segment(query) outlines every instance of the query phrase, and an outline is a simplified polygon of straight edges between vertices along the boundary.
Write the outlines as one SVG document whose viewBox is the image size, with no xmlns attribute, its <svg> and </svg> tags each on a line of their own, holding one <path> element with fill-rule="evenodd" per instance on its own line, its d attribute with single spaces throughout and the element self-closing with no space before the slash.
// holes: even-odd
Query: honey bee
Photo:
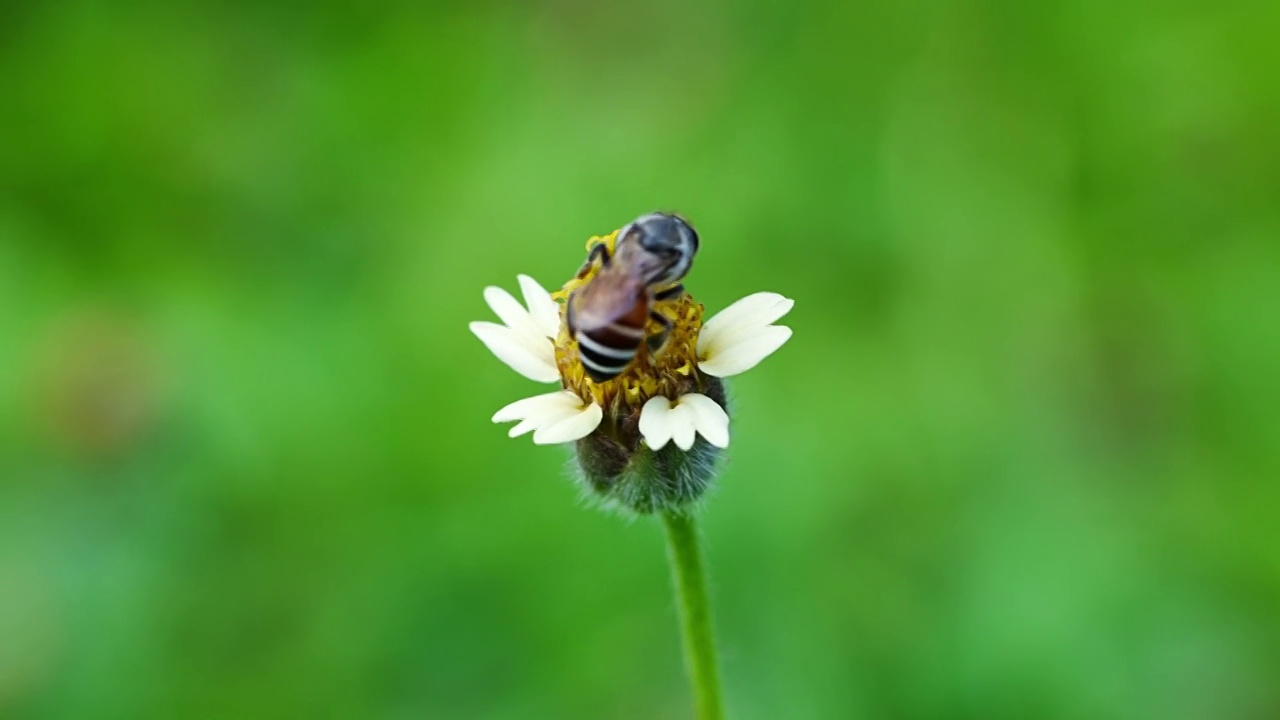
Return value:
<svg viewBox="0 0 1280 720">
<path fill-rule="evenodd" d="M 602 262 L 598 273 L 585 284 L 572 292 L 567 301 L 566 319 L 569 331 L 578 343 L 581 362 L 592 382 L 603 382 L 619 376 L 631 365 L 642 343 L 647 343 L 650 352 L 657 352 L 664 346 L 672 328 L 672 321 L 651 307 L 657 302 L 680 297 L 685 292 L 681 281 L 690 269 L 699 245 L 698 235 L 686 220 L 674 214 L 652 213 L 640 217 L 625 226 L 618 232 L 613 253 L 602 243 L 594 246 L 579 276 L 584 276 L 597 261 Z M 662 330 L 646 338 L 646 327 L 650 318 L 661 324 Z"/>
</svg>

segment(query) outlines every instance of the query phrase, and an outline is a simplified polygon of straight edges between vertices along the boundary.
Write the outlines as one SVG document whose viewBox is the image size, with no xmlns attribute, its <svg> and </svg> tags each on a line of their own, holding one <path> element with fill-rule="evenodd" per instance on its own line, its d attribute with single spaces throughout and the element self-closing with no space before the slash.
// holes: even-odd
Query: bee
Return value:
<svg viewBox="0 0 1280 720">
<path fill-rule="evenodd" d="M 642 343 L 646 343 L 651 353 L 657 353 L 665 344 L 672 329 L 672 321 L 652 308 L 656 302 L 678 298 L 684 293 L 682 280 L 689 271 L 699 245 L 698 235 L 687 221 L 675 214 L 651 213 L 638 218 L 619 230 L 612 255 L 604 243 L 594 246 L 578 276 L 585 276 L 598 260 L 601 264 L 598 273 L 568 297 L 566 316 L 568 330 L 578 343 L 580 359 L 590 379 L 598 383 L 617 377 L 631 365 Z M 646 327 L 651 318 L 663 326 L 654 336 L 646 337 Z"/>
</svg>

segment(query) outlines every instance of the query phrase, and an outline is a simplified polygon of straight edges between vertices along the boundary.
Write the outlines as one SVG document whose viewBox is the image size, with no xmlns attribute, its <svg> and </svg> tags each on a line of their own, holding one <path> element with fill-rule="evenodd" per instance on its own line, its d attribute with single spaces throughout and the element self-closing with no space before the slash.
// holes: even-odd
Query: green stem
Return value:
<svg viewBox="0 0 1280 720">
<path fill-rule="evenodd" d="M 668 550 L 682 625 L 686 668 L 691 681 L 699 720 L 721 720 L 724 716 L 719 674 L 705 570 L 693 516 L 676 510 L 662 513 L 668 544 Z"/>
</svg>

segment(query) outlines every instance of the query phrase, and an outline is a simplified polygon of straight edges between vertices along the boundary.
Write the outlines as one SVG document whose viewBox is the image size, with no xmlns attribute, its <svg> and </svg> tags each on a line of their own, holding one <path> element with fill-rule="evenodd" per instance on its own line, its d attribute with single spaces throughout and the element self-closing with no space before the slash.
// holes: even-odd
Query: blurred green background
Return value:
<svg viewBox="0 0 1280 720">
<path fill-rule="evenodd" d="M 491 319 L 480 290 L 527 272 L 552 287 L 579 267 L 585 239 L 658 207 L 687 213 L 704 238 L 689 287 L 711 312 L 759 289 L 794 296 L 793 341 L 736 382 L 733 457 L 704 516 L 730 709 L 735 718 L 1280 718 L 1280 106 L 1276 3 L 710 3 L 446 3 L 137 4 L 133 2 L 5 3 L 0 21 L 0 718 L 283 717 L 458 718 L 684 718 L 690 713 L 659 525 L 589 510 L 568 475 L 568 451 L 510 439 L 488 417 L 508 401 L 546 390 L 503 367 L 467 330 L 469 320 Z"/>
</svg>

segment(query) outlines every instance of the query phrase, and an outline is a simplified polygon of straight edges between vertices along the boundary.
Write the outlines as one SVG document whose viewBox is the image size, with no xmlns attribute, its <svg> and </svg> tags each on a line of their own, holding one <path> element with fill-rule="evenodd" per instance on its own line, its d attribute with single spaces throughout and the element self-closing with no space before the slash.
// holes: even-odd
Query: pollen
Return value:
<svg viewBox="0 0 1280 720">
<path fill-rule="evenodd" d="M 592 398 L 604 411 L 606 418 L 624 418 L 638 412 L 645 402 L 658 395 L 673 398 L 692 392 L 702 392 L 706 379 L 698 372 L 697 341 L 705 308 L 686 292 L 676 298 L 653 303 L 650 308 L 672 321 L 672 329 L 665 343 L 654 351 L 649 350 L 648 343 L 642 343 L 632 363 L 621 375 L 598 384 L 588 377 L 580 359 L 578 344 L 569 332 L 565 318 L 568 295 L 591 280 L 599 270 L 599 263 L 586 268 L 551 296 L 560 302 L 560 330 L 555 342 L 555 356 L 563 387 L 585 398 Z M 587 243 L 587 250 L 603 242 L 612 253 L 617 231 L 607 235 L 592 237 Z M 645 330 L 649 338 L 661 333 L 662 325 L 651 318 Z"/>
</svg>

